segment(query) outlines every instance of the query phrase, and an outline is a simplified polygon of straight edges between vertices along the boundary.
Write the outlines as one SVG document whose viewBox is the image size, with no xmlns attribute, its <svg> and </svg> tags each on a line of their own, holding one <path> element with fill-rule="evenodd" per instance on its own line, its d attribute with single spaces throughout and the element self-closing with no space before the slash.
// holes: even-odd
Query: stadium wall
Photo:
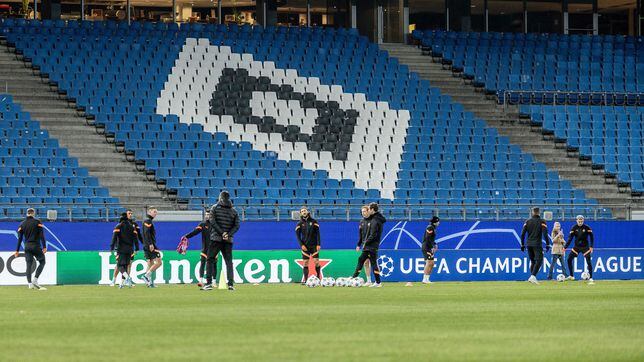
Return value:
<svg viewBox="0 0 644 362">
<path fill-rule="evenodd" d="M 471 222 L 446 222 L 439 227 L 437 263 L 432 280 L 440 281 L 524 280 L 528 273 L 529 263 L 526 255 L 518 250 L 522 222 Z M 45 284 L 108 284 L 116 263 L 108 251 L 113 223 L 77 223 L 58 222 L 46 224 L 49 249 L 46 267 L 40 280 Z M 302 277 L 301 261 L 294 235 L 295 222 L 246 222 L 236 237 L 234 259 L 236 283 L 264 283 L 299 282 Z M 644 247 L 641 232 L 644 222 L 591 222 L 595 235 L 595 279 L 643 279 L 642 262 Z M 379 258 L 384 281 L 419 281 L 422 277 L 423 261 L 419 246 L 426 224 L 419 222 L 387 222 Z M 201 242 L 199 235 L 192 239 L 188 253 L 182 256 L 175 251 L 179 238 L 194 227 L 196 223 L 176 222 L 158 222 L 156 225 L 160 249 L 165 250 L 163 270 L 157 274 L 157 283 L 193 283 L 197 281 Z M 354 250 L 357 237 L 357 222 L 325 222 L 321 224 L 323 249 L 321 255 L 324 276 L 348 277 L 354 269 L 358 253 Z M 25 284 L 25 263 L 22 257 L 15 258 L 12 252 L 15 248 L 17 223 L 0 223 L 0 285 Z M 133 263 L 133 280 L 140 283 L 145 263 L 140 252 Z M 540 278 L 545 279 L 549 265 L 550 253 L 546 255 Z M 582 258 L 577 259 L 574 272 L 580 273 L 585 266 Z M 563 223 L 566 231 L 573 223 Z"/>
</svg>

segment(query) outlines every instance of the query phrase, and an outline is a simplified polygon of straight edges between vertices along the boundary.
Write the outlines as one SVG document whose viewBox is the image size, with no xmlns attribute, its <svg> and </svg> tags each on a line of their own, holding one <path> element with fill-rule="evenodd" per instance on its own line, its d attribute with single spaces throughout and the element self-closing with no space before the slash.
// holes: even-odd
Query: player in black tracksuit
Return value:
<svg viewBox="0 0 644 362">
<path fill-rule="evenodd" d="M 117 265 L 117 269 L 122 275 L 122 280 L 119 288 L 123 288 L 123 285 L 132 286 L 131 278 L 128 272 L 128 268 L 135 253 L 139 250 L 138 237 L 139 239 L 137 228 L 130 218 L 132 214 L 130 210 L 124 215 L 122 215 L 118 225 L 117 224 L 113 231 L 113 235 L 110 247 L 110 250 L 113 254 L 116 250 Z"/>
<path fill-rule="evenodd" d="M 232 201 L 230 199 L 230 194 L 226 191 L 222 191 L 219 196 L 219 200 L 217 204 L 211 208 L 210 213 L 211 234 L 207 262 L 210 265 L 214 265 L 216 255 L 221 252 L 226 266 L 228 290 L 233 290 L 234 274 L 232 254 L 234 236 L 240 227 L 240 220 L 237 212 L 233 207 Z M 213 278 L 214 270 L 212 266 L 207 266 L 207 283 L 201 290 L 210 290 Z"/>
<path fill-rule="evenodd" d="M 593 282 L 593 275 L 592 254 L 594 246 L 594 235 L 592 229 L 584 223 L 584 217 L 580 215 L 576 218 L 577 223 L 572 228 L 569 234 L 569 236 L 564 248 L 567 250 L 574 238 L 574 246 L 568 256 L 567 261 L 570 273 L 569 279 L 574 280 L 573 260 L 581 253 L 585 258 L 590 280 L 588 281 Z"/>
<path fill-rule="evenodd" d="M 382 236 L 383 226 L 386 221 L 383 215 L 379 213 L 379 206 L 375 203 L 371 203 L 369 206 L 369 217 L 367 218 L 366 229 L 364 233 L 364 238 L 359 244 L 357 250 L 361 247 L 363 249 L 358 261 L 355 272 L 352 277 L 355 278 L 359 275 L 365 261 L 369 259 L 372 267 L 376 283 L 370 287 L 381 287 L 380 271 L 377 262 L 381 236 Z"/>
<path fill-rule="evenodd" d="M 302 285 L 309 278 L 309 260 L 312 259 L 315 264 L 316 276 L 321 279 L 319 257 L 320 247 L 321 249 L 319 224 L 311 215 L 306 207 L 302 207 L 300 211 L 301 218 L 295 229 L 296 237 L 300 246 L 303 260 L 304 260 Z"/>
<path fill-rule="evenodd" d="M 430 280 L 430 276 L 434 266 L 435 260 L 434 256 L 437 249 L 437 243 L 435 242 L 436 234 L 436 230 L 440 222 L 440 218 L 436 216 L 433 216 L 430 222 L 430 224 L 426 229 L 423 239 L 422 247 L 423 257 L 425 261 L 425 265 L 423 279 L 422 283 L 427 284 L 431 283 Z"/>
<path fill-rule="evenodd" d="M 153 221 L 157 214 L 157 209 L 153 207 L 149 207 L 147 211 L 147 217 L 143 224 L 142 232 L 143 236 L 144 251 L 148 266 L 146 272 L 143 277 L 144 280 L 150 288 L 155 288 L 154 279 L 151 274 L 162 266 L 161 256 L 156 243 L 156 233 Z"/>
<path fill-rule="evenodd" d="M 199 275 L 201 282 L 197 283 L 200 288 L 205 284 L 206 280 L 205 281 L 204 271 L 207 264 L 207 256 L 208 248 L 210 244 L 210 235 L 211 231 L 210 220 L 210 212 L 206 210 L 205 215 L 205 220 L 200 223 L 196 226 L 194 230 L 184 236 L 184 238 L 189 239 L 201 233 L 202 241 Z M 218 257 L 216 254 L 214 264 L 211 266 L 215 269 L 209 273 L 214 276 L 217 266 L 217 261 Z"/>
<path fill-rule="evenodd" d="M 359 224 L 359 236 L 357 244 L 356 251 L 359 251 L 363 240 L 364 240 L 365 234 L 367 227 L 367 219 L 369 216 L 369 205 L 363 205 L 361 208 L 361 212 L 362 218 Z M 368 258 L 364 264 L 366 280 L 365 286 L 371 285 L 371 264 Z"/>
<path fill-rule="evenodd" d="M 46 239 L 45 241 L 43 226 L 40 220 L 35 218 L 35 210 L 30 207 L 27 211 L 27 216 L 18 229 L 18 240 L 14 256 L 18 258 L 20 248 L 24 238 L 24 253 L 26 261 L 26 275 L 29 289 L 36 289 L 47 290 L 38 284 L 38 278 L 42 272 L 46 263 L 45 256 L 47 250 Z M 35 277 L 32 282 L 32 275 L 34 267 L 33 262 L 34 256 L 38 262 L 38 266 L 35 272 Z"/>
<path fill-rule="evenodd" d="M 541 218 L 539 212 L 540 212 L 539 208 L 534 208 L 532 218 L 528 219 L 524 225 L 521 235 L 521 252 L 525 251 L 525 245 L 524 243 L 525 235 L 528 234 L 528 241 L 527 243 L 529 256 L 531 265 L 530 267 L 531 275 L 528 281 L 535 284 L 538 284 L 536 277 L 543 263 L 543 252 L 542 239 L 546 239 L 546 251 L 548 251 L 550 247 L 550 240 L 548 236 L 548 231 L 546 221 Z"/>
<path fill-rule="evenodd" d="M 138 224 L 137 224 L 132 211 L 128 209 L 127 211 L 121 214 L 121 220 L 129 220 L 133 225 L 135 229 L 138 240 L 138 242 L 143 243 L 142 233 Z M 117 267 L 114 270 L 112 282 L 111 281 L 110 286 L 115 286 L 116 278 L 119 272 Z M 133 259 L 132 261 L 131 259 L 127 269 L 128 274 L 131 274 L 131 268 Z M 130 281 L 133 285 L 131 278 L 130 277 Z"/>
</svg>

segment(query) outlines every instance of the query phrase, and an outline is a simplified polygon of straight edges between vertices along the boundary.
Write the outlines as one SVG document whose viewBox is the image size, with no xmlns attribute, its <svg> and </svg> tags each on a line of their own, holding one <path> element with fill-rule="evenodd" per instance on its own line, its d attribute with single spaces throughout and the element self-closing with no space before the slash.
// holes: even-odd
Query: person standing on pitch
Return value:
<svg viewBox="0 0 644 362">
<path fill-rule="evenodd" d="M 369 215 L 369 205 L 364 205 L 361 209 L 362 220 L 360 221 L 359 228 L 359 237 L 356 249 L 356 251 L 360 251 L 360 245 L 364 240 L 367 222 L 367 219 Z M 369 259 L 367 259 L 364 264 L 366 280 L 365 286 L 369 286 L 372 282 L 371 277 L 371 263 Z"/>
<path fill-rule="evenodd" d="M 219 196 L 219 200 L 217 204 L 212 207 L 210 211 L 210 219 L 211 231 L 210 244 L 207 255 L 207 280 L 202 290 L 212 290 L 212 285 L 213 275 L 215 271 L 213 267 L 215 261 L 215 257 L 221 252 L 226 266 L 228 290 L 233 291 L 234 273 L 232 258 L 233 240 L 234 234 L 240 229 L 240 222 L 238 214 L 234 208 L 230 198 L 230 194 L 226 191 L 222 191 Z"/>
<path fill-rule="evenodd" d="M 539 208 L 535 207 L 531 218 L 527 220 L 523 227 L 521 235 L 521 251 L 525 252 L 525 246 L 524 242 L 526 233 L 528 234 L 528 253 L 530 260 L 530 267 L 531 275 L 528 280 L 530 283 L 539 284 L 536 277 L 543 263 L 543 253 L 542 238 L 546 240 L 546 252 L 550 248 L 547 225 L 545 221 L 540 216 L 540 212 Z"/>
<path fill-rule="evenodd" d="M 585 218 L 581 215 L 576 216 L 576 223 L 571 230 L 566 244 L 564 249 L 567 249 L 570 245 L 573 239 L 575 240 L 573 248 L 568 256 L 567 261 L 570 272 L 569 280 L 575 280 L 574 277 L 573 260 L 577 258 L 580 253 L 585 257 L 589 278 L 589 284 L 594 284 L 593 275 L 592 255 L 594 246 L 594 235 L 592 229 L 584 223 Z"/>
<path fill-rule="evenodd" d="M 189 239 L 193 237 L 198 234 L 201 234 L 202 242 L 199 275 L 200 281 L 197 285 L 201 288 L 206 282 L 204 271 L 207 264 L 207 256 L 208 248 L 210 244 L 210 235 L 211 231 L 210 220 L 210 211 L 206 211 L 204 220 L 196 226 L 194 230 L 182 237 L 182 239 Z M 217 260 L 219 256 L 215 255 L 215 260 L 212 266 L 215 270 L 210 274 L 214 275 L 217 267 Z M 213 280 L 213 284 L 217 284 L 215 280 Z"/>
<path fill-rule="evenodd" d="M 117 266 L 118 272 L 122 274 L 121 284 L 119 286 L 120 289 L 125 286 L 132 287 L 132 281 L 128 271 L 132 259 L 139 249 L 138 238 L 138 233 L 134 224 L 131 220 L 132 214 L 130 210 L 120 217 L 119 223 L 114 229 L 110 248 L 111 254 L 116 252 Z"/>
<path fill-rule="evenodd" d="M 25 219 L 20 225 L 17 231 L 18 235 L 18 240 L 14 256 L 18 258 L 20 248 L 24 238 L 24 254 L 26 261 L 26 275 L 29 289 L 48 290 L 38 283 L 38 279 L 42 272 L 46 263 L 45 254 L 47 251 L 46 241 L 44 235 L 43 225 L 40 220 L 35 218 L 35 209 L 29 208 Z M 34 257 L 38 262 L 38 266 L 35 272 L 35 276 L 32 281 L 32 273 L 34 268 L 33 263 Z"/>
<path fill-rule="evenodd" d="M 383 215 L 379 212 L 379 205 L 376 203 L 371 203 L 369 206 L 368 218 L 366 223 L 365 238 L 361 242 L 356 249 L 359 250 L 362 246 L 362 252 L 358 260 L 355 272 L 352 277 L 356 278 L 360 273 L 365 261 L 370 259 L 376 283 L 373 284 L 369 287 L 381 287 L 380 271 L 377 263 L 379 247 L 384 224 L 386 220 Z"/>
<path fill-rule="evenodd" d="M 138 240 L 138 242 L 143 243 L 142 234 L 133 214 L 132 210 L 128 209 L 123 213 L 121 215 L 121 220 L 128 220 L 132 223 L 136 233 Z M 109 286 L 115 286 L 117 274 L 119 273 L 118 268 L 114 268 L 113 278 Z M 127 269 L 127 274 L 131 275 L 132 260 L 131 259 Z M 133 280 L 129 280 L 133 287 L 134 285 Z"/>
<path fill-rule="evenodd" d="M 300 246 L 302 255 L 304 261 L 303 268 L 303 279 L 302 284 L 304 285 L 309 276 L 309 265 L 311 258 L 315 266 L 316 274 L 318 278 L 321 278 L 319 259 L 319 254 L 321 246 L 320 241 L 320 237 L 319 224 L 311 215 L 309 211 L 305 206 L 300 209 L 300 220 L 295 229 L 296 237 Z"/>
<path fill-rule="evenodd" d="M 565 241 L 561 226 L 559 222 L 554 222 L 553 228 L 551 237 L 553 245 L 551 253 L 552 253 L 551 265 L 549 269 L 548 280 L 552 280 L 553 276 L 553 271 L 558 261 L 560 262 L 563 275 L 568 278 L 568 274 L 564 260 L 565 251 L 564 247 Z"/>
<path fill-rule="evenodd" d="M 144 252 L 148 267 L 143 277 L 143 279 L 150 288 L 155 288 L 154 279 L 152 273 L 162 266 L 162 261 L 160 252 L 157 247 L 156 242 L 156 233 L 153 221 L 157 214 L 157 209 L 153 207 L 149 207 L 147 211 L 147 217 L 143 224 L 143 236 Z"/>
<path fill-rule="evenodd" d="M 430 224 L 427 228 L 423 238 L 422 249 L 423 253 L 423 257 L 425 260 L 425 265 L 422 283 L 426 284 L 430 284 L 430 276 L 432 271 L 434 267 L 435 259 L 434 257 L 437 250 L 437 243 L 435 242 L 436 234 L 436 230 L 440 222 L 440 218 L 434 215 L 430 221 Z"/>
</svg>

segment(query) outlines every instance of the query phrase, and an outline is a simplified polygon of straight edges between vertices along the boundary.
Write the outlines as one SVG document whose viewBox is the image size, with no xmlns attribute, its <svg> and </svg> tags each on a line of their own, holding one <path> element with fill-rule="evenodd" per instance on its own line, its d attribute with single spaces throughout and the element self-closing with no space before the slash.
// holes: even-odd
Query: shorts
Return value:
<svg viewBox="0 0 644 362">
<path fill-rule="evenodd" d="M 428 261 L 428 260 L 432 261 L 436 258 L 434 258 L 434 254 L 435 254 L 433 249 L 423 248 L 422 247 L 424 261 L 425 260 Z"/>
<path fill-rule="evenodd" d="M 29 242 L 25 243 L 24 248 L 25 258 L 30 257 L 34 257 L 39 263 L 46 259 L 43 251 L 39 243 L 32 242 Z"/>
<path fill-rule="evenodd" d="M 151 260 L 159 258 L 161 258 L 161 256 L 158 250 L 157 251 L 155 246 L 155 251 L 149 251 L 147 248 L 144 252 L 146 261 L 147 260 Z"/>
<path fill-rule="evenodd" d="M 116 257 L 117 261 L 117 265 L 120 266 L 127 267 L 131 262 L 132 258 L 132 254 L 130 253 L 122 253 L 118 252 Z"/>
<path fill-rule="evenodd" d="M 590 249 L 589 247 L 574 247 L 573 246 L 572 251 L 575 255 L 584 255 L 591 250 Z"/>
<path fill-rule="evenodd" d="M 309 260 L 310 258 L 319 259 L 320 255 L 319 251 L 316 249 L 307 248 L 307 250 L 306 251 L 302 251 L 302 258 L 305 260 Z M 310 257 L 310 255 L 312 255 L 315 254 L 314 256 Z"/>
</svg>

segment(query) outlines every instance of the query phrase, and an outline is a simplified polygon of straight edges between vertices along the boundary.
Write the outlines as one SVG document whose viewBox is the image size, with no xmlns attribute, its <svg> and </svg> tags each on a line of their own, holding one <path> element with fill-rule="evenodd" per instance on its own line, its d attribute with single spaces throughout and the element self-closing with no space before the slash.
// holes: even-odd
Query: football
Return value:
<svg viewBox="0 0 644 362">
<path fill-rule="evenodd" d="M 350 286 L 355 288 L 360 287 L 361 287 L 364 285 L 364 281 L 362 278 L 358 277 L 354 278 L 353 277 L 350 281 Z"/>
<path fill-rule="evenodd" d="M 322 287 L 333 287 L 335 284 L 335 279 L 331 277 L 326 277 L 322 279 L 321 284 Z"/>
<path fill-rule="evenodd" d="M 311 276 L 307 279 L 306 284 L 307 287 L 312 288 L 320 286 L 320 281 L 318 277 L 314 275 L 312 276 Z"/>
</svg>

